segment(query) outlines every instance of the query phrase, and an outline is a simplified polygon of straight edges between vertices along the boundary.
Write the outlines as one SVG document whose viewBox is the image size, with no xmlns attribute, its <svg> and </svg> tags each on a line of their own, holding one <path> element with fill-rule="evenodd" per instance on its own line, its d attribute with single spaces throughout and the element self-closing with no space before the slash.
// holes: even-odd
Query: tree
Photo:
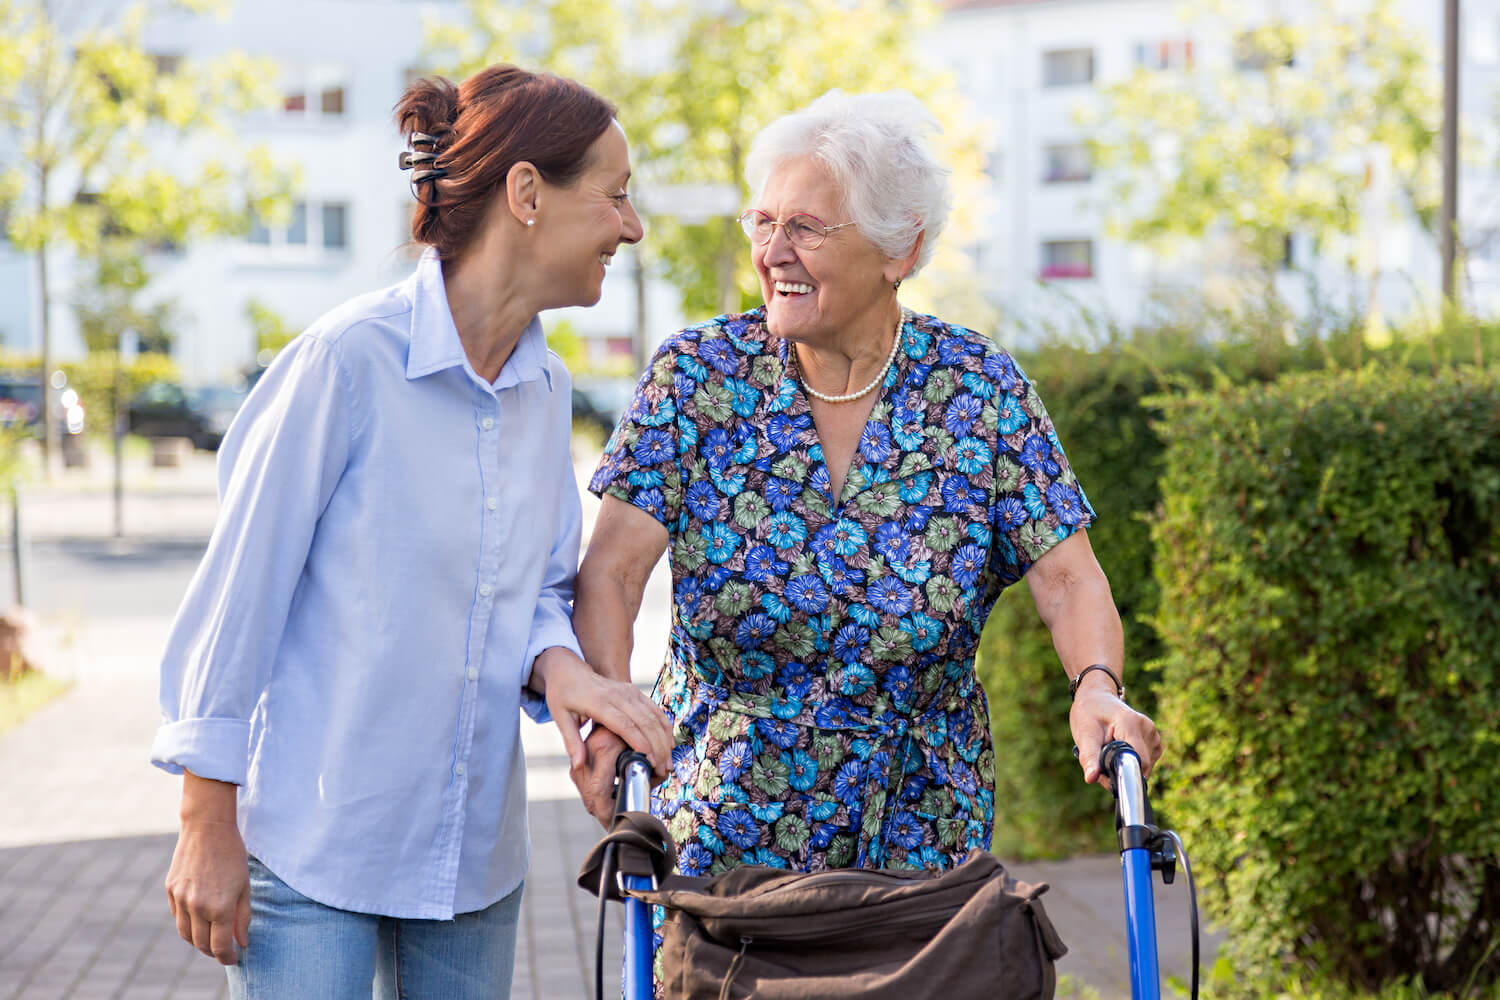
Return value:
<svg viewBox="0 0 1500 1000">
<path fill-rule="evenodd" d="M 689 187 L 726 192 L 725 202 L 744 205 L 744 162 L 754 135 L 769 122 L 834 88 L 856 93 L 904 87 L 923 99 L 946 126 L 942 143 L 963 203 L 974 204 L 981 182 L 979 139 L 949 76 L 918 57 L 913 43 L 938 14 L 931 2 L 875 2 L 871 0 L 811 0 L 793 5 L 764 0 L 704 3 L 699 0 L 638 0 L 631 4 L 604 4 L 589 0 L 557 0 L 515 6 L 500 0 L 469 0 L 470 25 L 436 25 L 428 35 L 433 58 L 459 76 L 498 61 L 539 66 L 581 80 L 617 104 L 631 141 L 639 187 L 654 195 L 639 206 L 650 219 L 649 245 L 665 277 L 681 291 L 685 310 L 693 316 L 738 309 L 760 300 L 743 237 L 731 212 L 682 214 L 666 198 Z M 963 240 L 963 222 L 956 212 L 944 241 L 953 257 Z"/>
<path fill-rule="evenodd" d="M 211 235 L 236 232 L 246 227 L 250 206 L 274 215 L 288 185 L 262 150 L 226 159 L 222 150 L 231 143 L 230 116 L 272 105 L 272 67 L 234 52 L 200 63 L 154 54 L 145 46 L 145 30 L 152 17 L 172 9 L 201 15 L 223 10 L 221 0 L 143 0 L 121 10 L 110 4 L 65 4 L 40 0 L 0 0 L 0 150 L 0 207 L 9 218 L 8 238 L 38 261 L 43 392 L 53 363 L 50 312 L 55 293 L 48 265 L 56 250 L 71 250 L 89 280 L 113 308 L 132 307 L 150 280 L 149 251 Z M 52 405 L 44 406 L 43 455 L 47 456 L 55 439 Z M 221 152 L 212 156 L 193 146 L 193 137 L 212 132 Z M 90 334 L 90 348 L 105 347 L 111 332 L 96 326 Z"/>
<path fill-rule="evenodd" d="M 1255 23 L 1253 5 L 1197 0 L 1189 20 L 1197 37 L 1232 37 L 1232 59 L 1175 72 L 1141 71 L 1105 90 L 1097 105 L 1080 113 L 1097 167 L 1110 179 L 1105 212 L 1114 233 L 1161 250 L 1210 237 L 1227 238 L 1235 265 L 1267 288 L 1286 257 L 1288 240 L 1293 232 L 1311 237 L 1323 259 L 1342 263 L 1353 274 L 1365 268 L 1358 239 L 1370 211 L 1409 215 L 1434 234 L 1438 205 L 1438 117 L 1441 108 L 1433 53 L 1395 14 L 1391 0 L 1373 0 L 1359 15 L 1346 16 L 1347 2 L 1315 0 L 1298 19 Z M 1393 198 L 1372 198 L 1372 182 L 1386 178 Z"/>
</svg>

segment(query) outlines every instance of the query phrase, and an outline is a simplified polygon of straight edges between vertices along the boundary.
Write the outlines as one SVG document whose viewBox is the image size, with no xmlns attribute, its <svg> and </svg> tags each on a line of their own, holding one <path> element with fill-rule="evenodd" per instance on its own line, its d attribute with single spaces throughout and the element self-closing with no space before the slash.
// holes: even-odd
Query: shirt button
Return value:
<svg viewBox="0 0 1500 1000">
<path fill-rule="evenodd" d="M 475 668 L 470 668 L 467 673 L 468 680 L 473 681 L 477 681 L 480 672 Z"/>
<path fill-rule="evenodd" d="M 466 772 L 466 765 L 462 762 L 458 762 L 455 766 L 455 774 L 462 777 Z"/>
<path fill-rule="evenodd" d="M 486 501 L 486 508 L 492 511 L 497 510 L 498 503 L 497 499 L 494 497 L 489 497 Z"/>
<path fill-rule="evenodd" d="M 490 585 L 484 584 L 479 587 L 479 594 L 483 597 L 488 597 L 492 592 Z"/>
<path fill-rule="evenodd" d="M 491 430 L 494 426 L 494 418 L 486 417 L 481 421 L 481 425 L 484 430 Z"/>
</svg>

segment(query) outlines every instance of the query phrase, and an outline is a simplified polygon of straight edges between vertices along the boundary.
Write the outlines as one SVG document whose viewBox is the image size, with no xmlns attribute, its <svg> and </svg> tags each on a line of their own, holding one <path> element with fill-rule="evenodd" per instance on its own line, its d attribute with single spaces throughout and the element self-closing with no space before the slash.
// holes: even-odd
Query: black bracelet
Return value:
<svg viewBox="0 0 1500 1000">
<path fill-rule="evenodd" d="M 1097 670 L 1106 673 L 1114 683 L 1117 689 L 1116 695 L 1123 700 L 1125 693 L 1125 687 L 1113 670 L 1107 666 L 1095 663 L 1086 667 L 1071 679 L 1069 686 L 1070 699 L 1076 699 L 1076 692 L 1081 681 L 1089 672 Z"/>
</svg>

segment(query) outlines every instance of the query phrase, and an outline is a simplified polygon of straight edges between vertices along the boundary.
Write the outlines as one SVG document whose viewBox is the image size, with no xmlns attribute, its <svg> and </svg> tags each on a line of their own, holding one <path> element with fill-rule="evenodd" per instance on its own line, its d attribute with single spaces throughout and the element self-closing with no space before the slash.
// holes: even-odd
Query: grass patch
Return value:
<svg viewBox="0 0 1500 1000">
<path fill-rule="evenodd" d="M 71 682 L 59 680 L 39 671 L 30 671 L 9 682 L 0 682 L 0 735 L 18 725 L 28 716 L 66 691 L 71 687 Z"/>
</svg>

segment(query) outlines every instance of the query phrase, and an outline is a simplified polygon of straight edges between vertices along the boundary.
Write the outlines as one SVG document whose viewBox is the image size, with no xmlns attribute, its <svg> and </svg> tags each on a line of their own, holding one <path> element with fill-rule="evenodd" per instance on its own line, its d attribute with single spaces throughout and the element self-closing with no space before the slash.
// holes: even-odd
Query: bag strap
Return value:
<svg viewBox="0 0 1500 1000">
<path fill-rule="evenodd" d="M 659 886 L 674 870 L 677 858 L 675 845 L 666 827 L 659 819 L 645 812 L 622 812 L 615 815 L 610 830 L 592 848 L 579 873 L 577 882 L 580 887 L 597 896 L 600 892 L 600 874 L 604 864 L 606 851 L 613 845 L 615 857 L 610 870 L 619 874 L 653 878 Z M 607 899 L 622 900 L 618 879 L 603 887 Z"/>
</svg>

